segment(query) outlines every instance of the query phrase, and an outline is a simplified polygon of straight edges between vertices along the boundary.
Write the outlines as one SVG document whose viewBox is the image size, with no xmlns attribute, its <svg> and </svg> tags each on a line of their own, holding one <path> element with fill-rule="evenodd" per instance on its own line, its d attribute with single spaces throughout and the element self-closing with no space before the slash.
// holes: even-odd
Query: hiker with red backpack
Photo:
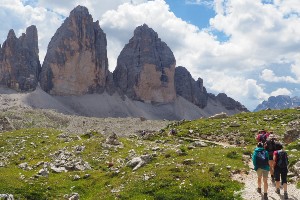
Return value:
<svg viewBox="0 0 300 200">
<path fill-rule="evenodd" d="M 258 186 L 257 191 L 259 193 L 261 193 L 261 180 L 263 177 L 264 193 L 263 200 L 268 200 L 268 193 L 267 195 L 268 187 L 268 183 L 267 183 L 269 171 L 270 171 L 269 160 L 269 154 L 264 148 L 264 146 L 262 142 L 259 142 L 253 153 L 252 160 L 253 161 L 254 169 L 257 173 L 257 182 Z"/>
<path fill-rule="evenodd" d="M 264 148 L 268 151 L 269 155 L 269 162 L 271 178 L 272 182 L 275 182 L 274 175 L 274 165 L 273 154 L 275 150 L 277 150 L 276 148 L 275 137 L 273 133 L 274 132 L 270 132 L 270 135 L 268 136 L 264 146 Z"/>
<path fill-rule="evenodd" d="M 287 186 L 287 182 L 288 164 L 289 164 L 288 157 L 287 153 L 283 150 L 283 147 L 281 143 L 276 143 L 277 149 L 279 150 L 274 151 L 273 159 L 274 161 L 274 175 L 276 183 L 276 193 L 279 194 L 280 194 L 280 178 L 283 185 L 284 193 L 284 199 L 288 199 Z"/>
<path fill-rule="evenodd" d="M 262 142 L 264 144 L 266 141 L 270 134 L 271 133 L 269 133 L 265 130 L 263 129 L 259 131 L 257 136 L 256 137 L 257 142 Z"/>
</svg>

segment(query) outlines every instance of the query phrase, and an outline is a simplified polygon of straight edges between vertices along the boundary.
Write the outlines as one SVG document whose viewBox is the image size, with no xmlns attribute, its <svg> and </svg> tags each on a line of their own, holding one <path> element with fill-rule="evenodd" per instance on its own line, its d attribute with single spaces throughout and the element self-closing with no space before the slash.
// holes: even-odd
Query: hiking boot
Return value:
<svg viewBox="0 0 300 200">
<path fill-rule="evenodd" d="M 278 187 L 275 192 L 278 194 L 280 194 L 280 189 Z"/>
<path fill-rule="evenodd" d="M 286 192 L 284 192 L 284 199 L 288 199 L 288 193 Z"/>
<path fill-rule="evenodd" d="M 268 196 L 267 193 L 264 193 L 264 195 L 263 200 L 268 200 Z"/>
<path fill-rule="evenodd" d="M 261 193 L 261 188 L 257 188 L 257 192 L 260 193 Z"/>
</svg>

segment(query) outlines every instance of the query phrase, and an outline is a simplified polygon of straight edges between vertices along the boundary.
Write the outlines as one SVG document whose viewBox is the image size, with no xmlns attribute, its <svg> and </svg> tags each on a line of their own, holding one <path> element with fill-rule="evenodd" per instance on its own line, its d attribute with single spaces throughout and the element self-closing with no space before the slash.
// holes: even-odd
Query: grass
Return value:
<svg viewBox="0 0 300 200">
<path fill-rule="evenodd" d="M 242 184 L 231 179 L 231 171 L 249 171 L 248 166 L 243 163 L 243 155 L 249 156 L 253 150 L 255 142 L 253 129 L 264 129 L 272 130 L 277 134 L 282 136 L 286 129 L 288 122 L 299 118 L 299 112 L 295 110 L 286 110 L 282 111 L 263 111 L 255 113 L 243 113 L 224 119 L 202 119 L 191 121 L 185 121 L 172 124 L 165 128 L 165 133 L 171 128 L 177 129 L 177 136 L 169 136 L 163 133 L 159 133 L 150 140 L 143 140 L 137 137 L 133 138 L 120 138 L 123 148 L 108 149 L 101 146 L 105 139 L 102 135 L 94 131 L 88 134 L 83 133 L 79 138 L 74 134 L 69 135 L 69 140 L 57 137 L 64 132 L 56 129 L 44 128 L 33 128 L 21 129 L 10 132 L 0 133 L 0 162 L 5 162 L 6 166 L 0 168 L 0 193 L 14 194 L 15 199 L 64 199 L 64 196 L 75 192 L 79 194 L 81 199 L 145 199 L 149 200 L 172 199 L 199 199 L 203 200 L 210 199 L 241 199 L 238 192 L 243 188 Z M 31 170 L 24 170 L 17 167 L 21 163 L 27 162 L 31 166 L 35 166 L 39 161 L 51 162 L 51 154 L 64 148 L 71 152 L 76 145 L 85 146 L 84 151 L 75 155 L 80 157 L 91 165 L 92 169 L 85 171 L 72 171 L 64 173 L 56 173 L 50 172 L 49 177 L 39 177 L 35 176 L 42 166 L 37 167 Z M 189 148 L 192 140 L 201 137 L 201 134 L 210 135 L 227 135 L 231 133 L 239 133 L 248 144 L 244 147 L 224 147 L 211 143 L 206 147 Z M 133 149 L 136 155 L 153 154 L 153 159 L 146 165 L 135 171 L 125 165 Z M 290 156 L 290 163 L 294 164 L 300 157 L 300 153 L 291 149 L 300 150 L 299 140 L 286 146 Z M 229 127 L 233 121 L 240 124 L 240 127 Z M 74 180 L 75 175 L 81 176 L 80 180 Z M 177 154 L 179 149 L 185 154 Z M 86 174 L 90 174 L 89 178 L 83 178 Z M 108 163 L 114 163 L 111 168 Z"/>
</svg>

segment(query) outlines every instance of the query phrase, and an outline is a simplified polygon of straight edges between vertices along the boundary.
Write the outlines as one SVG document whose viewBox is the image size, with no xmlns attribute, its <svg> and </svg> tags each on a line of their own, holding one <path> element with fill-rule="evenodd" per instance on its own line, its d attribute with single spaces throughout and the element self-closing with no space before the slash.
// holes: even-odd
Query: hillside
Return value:
<svg viewBox="0 0 300 200">
<path fill-rule="evenodd" d="M 240 112 L 238 109 L 225 109 L 221 102 L 217 100 L 209 99 L 206 107 L 202 109 L 193 104 L 180 96 L 176 97 L 175 101 L 170 103 L 148 103 L 134 100 L 118 95 L 119 94 L 110 95 L 106 93 L 102 94 L 89 94 L 78 96 L 51 96 L 38 87 L 34 92 L 18 93 L 11 89 L 0 87 L 0 99 L 2 103 L 0 106 L 0 110 L 3 109 L 36 108 L 41 109 L 51 109 L 61 113 L 68 114 L 91 117 L 142 117 L 148 119 L 166 119 L 170 120 L 195 119 L 202 117 L 208 117 L 217 113 L 225 112 L 230 115 Z"/>
<path fill-rule="evenodd" d="M 82 199 L 138 199 L 251 199 L 244 196 L 244 182 L 236 177 L 243 177 L 251 171 L 248 163 L 255 144 L 254 136 L 259 129 L 263 128 L 273 131 L 280 139 L 288 143 L 287 148 L 290 158 L 290 170 L 289 181 L 293 183 L 299 183 L 298 175 L 300 153 L 299 139 L 290 139 L 299 137 L 300 114 L 298 110 L 264 111 L 253 113 L 243 113 L 221 119 L 202 119 L 191 121 L 146 120 L 142 118 L 92 118 L 61 114 L 47 110 L 34 110 L 27 108 L 20 108 L 16 110 L 2 110 L 0 117 L 0 124 L 2 131 L 0 135 L 0 194 L 11 194 L 17 199 L 77 199 L 78 195 Z M 175 134 L 168 134 L 172 128 Z"/>
</svg>

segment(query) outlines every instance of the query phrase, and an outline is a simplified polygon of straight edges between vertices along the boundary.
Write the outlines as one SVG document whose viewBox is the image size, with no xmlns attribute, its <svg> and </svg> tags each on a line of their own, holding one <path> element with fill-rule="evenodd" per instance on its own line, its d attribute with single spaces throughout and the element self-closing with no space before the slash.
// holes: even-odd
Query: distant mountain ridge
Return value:
<svg viewBox="0 0 300 200">
<path fill-rule="evenodd" d="M 71 107 L 80 113 L 87 115 L 92 112 L 94 116 L 112 116 L 117 117 L 136 116 L 135 108 L 123 103 L 109 105 L 113 100 L 106 101 L 105 105 L 99 101 L 97 105 L 93 104 L 89 105 L 88 111 L 81 110 L 87 102 L 82 101 L 82 96 L 91 94 L 102 95 L 117 95 L 124 101 L 137 101 L 144 104 L 141 113 L 147 114 L 149 110 L 156 110 L 154 116 L 164 116 L 167 111 L 169 119 L 193 118 L 212 115 L 221 112 L 232 114 L 244 111 L 248 111 L 246 107 L 223 93 L 216 95 L 208 93 L 203 84 L 203 79 L 199 78 L 195 81 L 188 70 L 181 66 L 176 67 L 176 60 L 172 51 L 166 43 L 161 40 L 156 32 L 146 24 L 136 27 L 133 36 L 120 53 L 117 60 L 117 65 L 114 71 L 110 72 L 108 68 L 107 45 L 106 35 L 100 26 L 98 21 L 94 22 L 86 7 L 78 6 L 73 9 L 54 35 L 49 44 L 42 68 L 38 59 L 38 44 L 36 27 L 32 26 L 27 33 L 20 37 L 21 42 L 12 43 L 10 39 L 17 40 L 11 29 L 2 49 L 0 45 L 0 85 L 23 92 L 36 90 L 38 83 L 42 90 L 59 99 L 59 96 L 70 97 L 73 103 Z M 190 112 L 185 112 L 184 116 L 180 117 L 186 107 Z M 115 110 L 122 104 L 126 109 Z M 104 110 L 95 107 L 108 107 L 103 114 Z M 165 111 L 158 109 L 165 105 Z M 64 106 L 71 103 L 64 101 Z M 180 100 L 182 96 L 187 102 Z M 8 49 L 6 44 L 11 44 Z M 94 99 L 95 95 L 88 99 Z M 194 105 L 200 109 L 194 109 Z M 80 105 L 80 109 L 75 107 Z M 24 37 L 26 41 L 22 42 Z M 7 60 L 12 62 L 3 62 Z M 162 114 L 158 111 L 165 112 Z"/>
<path fill-rule="evenodd" d="M 300 97 L 292 97 L 285 95 L 280 95 L 276 96 L 273 96 L 269 97 L 267 101 L 264 101 L 255 108 L 254 111 L 258 111 L 268 109 L 282 109 L 291 108 L 295 107 L 300 106 Z"/>
</svg>

